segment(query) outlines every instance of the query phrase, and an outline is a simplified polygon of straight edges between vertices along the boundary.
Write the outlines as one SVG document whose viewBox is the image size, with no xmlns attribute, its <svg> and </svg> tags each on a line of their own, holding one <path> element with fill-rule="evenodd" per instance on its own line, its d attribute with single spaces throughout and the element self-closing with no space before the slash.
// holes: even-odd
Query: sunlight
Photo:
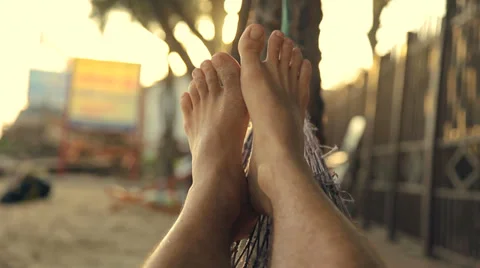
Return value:
<svg viewBox="0 0 480 268">
<path fill-rule="evenodd" d="M 68 58 L 75 57 L 138 63 L 142 65 L 140 79 L 142 86 L 148 86 L 166 77 L 169 63 L 175 76 L 184 76 L 187 71 L 186 65 L 177 53 L 171 52 L 164 39 L 165 33 L 158 24 L 148 25 L 153 34 L 142 27 L 139 23 L 131 21 L 129 13 L 117 9 L 109 14 L 104 34 L 99 31 L 98 26 L 89 16 L 92 7 L 89 0 L 54 0 L 34 1 L 16 0 L 18 1 L 0 1 L 0 33 L 4 41 L 0 50 L 0 71 L 3 85 L 0 91 L 0 124 L 13 121 L 26 104 L 29 72 L 31 68 L 54 71 L 64 71 Z M 339 84 L 351 82 L 362 69 L 368 69 L 372 63 L 372 54 L 367 34 L 372 24 L 372 0 L 322 0 L 324 16 L 321 26 L 320 47 L 322 54 L 322 61 L 319 65 L 321 69 L 322 85 L 325 89 L 335 89 Z M 374 50 L 382 56 L 397 46 L 406 42 L 406 32 L 411 31 L 422 31 L 424 35 L 434 34 L 439 28 L 435 25 L 445 13 L 445 0 L 392 0 L 381 15 L 381 27 L 377 33 L 378 44 Z M 181 21 L 174 27 L 174 34 L 185 49 L 195 66 L 199 67 L 202 61 L 211 57 L 207 47 L 190 30 L 185 22 Z M 242 1 L 238 0 L 224 0 L 224 8 L 227 14 L 222 27 L 222 41 L 229 45 L 234 39 L 239 18 L 238 14 Z M 202 16 L 196 22 L 196 27 L 205 39 L 210 40 L 216 37 L 211 16 Z M 203 1 L 202 12 L 208 12 L 209 1 Z M 29 10 L 24 8 L 28 1 Z M 432 23 L 431 27 L 424 26 Z"/>
<path fill-rule="evenodd" d="M 183 42 L 187 41 L 192 34 L 189 27 L 188 26 L 184 21 L 179 21 L 175 26 L 173 30 L 174 36 L 175 38 L 181 42 Z"/>
<path fill-rule="evenodd" d="M 208 49 L 200 39 L 192 34 L 189 39 L 190 40 L 186 43 L 182 43 L 182 45 L 186 46 L 187 53 L 195 67 L 199 68 L 202 62 L 208 59 L 211 59 L 212 55 Z"/>
<path fill-rule="evenodd" d="M 234 40 L 236 35 L 239 18 L 238 12 L 241 10 L 242 2 L 241 0 L 224 0 L 224 9 L 227 14 L 224 19 L 222 30 L 222 42 L 225 44 L 231 44 Z"/>
<path fill-rule="evenodd" d="M 145 87 L 151 86 L 157 81 L 164 79 L 168 74 L 168 64 L 166 60 L 169 50 L 167 44 L 154 35 L 137 22 L 132 22 L 129 14 L 123 11 L 115 11 L 109 14 L 103 37 L 104 39 L 104 45 L 100 55 L 95 58 L 102 58 L 106 60 L 135 63 L 141 64 L 140 84 Z"/>
<path fill-rule="evenodd" d="M 322 61 L 319 65 L 321 70 L 322 87 L 327 90 L 337 89 L 340 85 L 351 82 L 357 78 L 358 73 L 372 65 L 373 56 L 367 35 L 372 25 L 373 14 L 372 9 L 372 0 L 323 0 L 322 5 L 324 16 L 320 26 L 321 30 L 319 46 L 322 52 Z M 375 50 L 378 55 L 385 55 L 398 46 L 405 43 L 408 31 L 426 31 L 422 29 L 425 25 L 434 24 L 426 29 L 428 35 L 434 34 L 439 28 L 434 26 L 445 13 L 445 0 L 427 0 L 423 1 L 409 0 L 392 0 L 384 9 L 380 17 L 381 26 L 376 35 L 378 41 Z"/>
<path fill-rule="evenodd" d="M 396 46 L 406 43 L 407 39 L 407 32 L 411 31 L 418 32 L 426 25 L 439 23 L 439 19 L 445 14 L 445 9 L 446 5 L 445 0 L 427 0 L 423 1 L 405 0 L 393 0 L 385 7 L 381 15 L 381 26 L 377 34 L 378 45 L 375 49 L 379 55 L 384 55 L 391 51 Z M 437 31 L 439 27 L 433 27 L 426 29 L 429 31 Z M 428 32 L 429 36 L 435 32 Z M 404 18 L 408 15 L 408 19 Z"/>
<path fill-rule="evenodd" d="M 232 43 L 235 38 L 236 34 L 237 26 L 239 18 L 238 14 L 234 13 L 226 14 L 222 30 L 222 39 L 223 43 L 228 44 Z"/>
<path fill-rule="evenodd" d="M 148 24 L 148 28 L 151 33 L 155 36 L 163 40 L 165 40 L 166 36 L 165 32 L 159 24 L 160 23 L 155 22 L 151 22 Z"/>
<path fill-rule="evenodd" d="M 215 36 L 215 26 L 210 16 L 202 16 L 198 18 L 196 23 L 196 27 L 202 36 L 206 40 L 213 40 Z"/>
<path fill-rule="evenodd" d="M 174 36 L 182 45 L 184 47 L 194 66 L 198 68 L 204 60 L 212 58 L 208 49 L 202 41 L 198 37 L 193 34 L 188 26 L 185 22 L 181 21 L 175 25 L 174 30 Z"/>
<path fill-rule="evenodd" d="M 168 72 L 168 64 L 167 57 L 169 50 L 165 42 L 146 30 L 137 23 L 132 22 L 129 15 L 123 11 L 114 11 L 109 14 L 104 36 L 100 33 L 98 25 L 88 17 L 91 10 L 90 1 L 86 0 L 65 1 L 61 0 L 45 0 L 40 3 L 28 1 L 29 8 L 26 12 L 24 8 L 25 1 L 0 1 L 0 34 L 8 41 L 3 43 L 0 52 L 0 72 L 10 74 L 1 80 L 4 85 L 0 91 L 0 125 L 14 121 L 20 110 L 26 105 L 29 79 L 29 69 L 34 68 L 42 70 L 60 72 L 65 70 L 68 58 L 75 57 L 138 63 L 142 65 L 142 71 L 140 75 L 140 81 L 143 86 L 148 86 L 159 80 L 164 79 Z M 26 15 L 21 17 L 17 16 L 21 11 Z M 161 29 L 156 33 L 160 36 Z M 16 27 L 12 28 L 13 23 Z"/>
<path fill-rule="evenodd" d="M 19 111 L 25 107 L 27 103 L 27 95 L 28 81 L 30 66 L 34 57 L 35 44 L 39 42 L 41 25 L 33 22 L 40 21 L 40 17 L 37 11 L 43 4 L 35 1 L 28 4 L 30 8 L 26 9 L 24 1 L 0 1 L 0 34 L 2 37 L 2 43 L 0 51 L 0 75 L 2 83 L 0 90 L 0 127 L 6 124 L 13 122 L 18 115 Z M 22 13 L 22 17 L 17 15 Z"/>
<path fill-rule="evenodd" d="M 224 9 L 227 14 L 235 14 L 239 12 L 241 10 L 242 2 L 241 0 L 225 0 L 224 3 Z"/>
<path fill-rule="evenodd" d="M 168 56 L 168 62 L 172 71 L 175 76 L 179 77 L 184 76 L 187 72 L 187 68 L 184 62 L 180 56 L 177 52 L 170 52 Z"/>
<path fill-rule="evenodd" d="M 373 62 L 372 55 L 369 41 L 367 35 L 372 24 L 372 0 L 323 0 L 322 5 L 324 16 L 320 26 L 321 32 L 319 38 L 319 47 L 322 52 L 322 60 L 319 65 L 322 81 L 322 88 L 326 90 L 331 90 L 336 89 L 339 85 L 353 81 L 362 69 L 369 69 Z M 349 9 L 344 7 L 348 3 Z"/>
</svg>

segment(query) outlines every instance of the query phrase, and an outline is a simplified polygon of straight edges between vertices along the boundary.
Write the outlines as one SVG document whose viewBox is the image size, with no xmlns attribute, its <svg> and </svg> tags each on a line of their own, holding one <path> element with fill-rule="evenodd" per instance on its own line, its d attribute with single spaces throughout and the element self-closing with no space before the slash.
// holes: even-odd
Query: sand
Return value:
<svg viewBox="0 0 480 268">
<path fill-rule="evenodd" d="M 174 217 L 144 208 L 135 206 L 128 206 L 123 210 L 114 213 L 109 210 L 111 201 L 103 191 L 104 187 L 113 183 L 112 180 L 87 177 L 69 176 L 69 179 L 55 179 L 53 193 L 51 200 L 34 202 L 8 207 L 0 206 L 0 268 L 124 268 L 140 267 L 146 257 L 166 233 L 175 219 Z M 366 234 L 389 267 L 453 267 L 439 261 L 427 260 L 418 254 L 414 256 L 405 253 L 404 249 L 385 240 L 385 230 Z M 0 178 L 0 191 L 6 184 L 5 180 Z M 412 244 L 408 243 L 408 248 L 412 248 Z"/>
<path fill-rule="evenodd" d="M 118 212 L 109 211 L 110 200 L 103 191 L 104 187 L 113 181 L 80 177 L 71 177 L 67 179 L 55 179 L 54 184 L 52 199 L 10 206 L 0 206 L 0 268 L 84 268 L 103 267 L 107 268 L 140 267 L 145 258 L 166 233 L 174 220 L 172 216 L 152 211 L 146 208 L 129 206 Z M 6 184 L 3 178 L 0 187 L 2 193 Z"/>
</svg>

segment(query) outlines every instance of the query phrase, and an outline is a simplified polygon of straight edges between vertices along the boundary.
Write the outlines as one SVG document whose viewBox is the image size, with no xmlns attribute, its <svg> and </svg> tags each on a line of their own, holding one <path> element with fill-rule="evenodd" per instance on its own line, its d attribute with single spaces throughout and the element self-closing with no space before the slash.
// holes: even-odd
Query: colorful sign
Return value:
<svg viewBox="0 0 480 268">
<path fill-rule="evenodd" d="M 68 111 L 69 122 L 74 126 L 99 128 L 104 129 L 120 131 L 130 131 L 135 129 L 139 121 L 139 110 L 140 90 L 139 83 L 140 65 L 127 63 L 101 61 L 86 59 L 75 59 L 72 65 L 72 75 Z"/>
<path fill-rule="evenodd" d="M 30 70 L 30 77 L 28 95 L 29 108 L 45 108 L 54 111 L 64 111 L 66 99 L 70 81 L 70 74 L 64 73 L 49 72 L 37 70 Z"/>
</svg>

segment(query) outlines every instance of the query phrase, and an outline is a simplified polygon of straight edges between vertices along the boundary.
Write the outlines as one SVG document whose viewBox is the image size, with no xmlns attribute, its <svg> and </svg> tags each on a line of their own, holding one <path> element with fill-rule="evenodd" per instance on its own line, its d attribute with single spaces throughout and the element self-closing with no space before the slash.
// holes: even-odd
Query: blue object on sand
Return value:
<svg viewBox="0 0 480 268">
<path fill-rule="evenodd" d="M 15 187 L 7 190 L 0 200 L 0 204 L 14 204 L 19 203 L 30 200 L 43 199 L 48 198 L 51 191 L 51 187 L 50 183 L 38 177 L 31 174 L 27 174 Z"/>
</svg>

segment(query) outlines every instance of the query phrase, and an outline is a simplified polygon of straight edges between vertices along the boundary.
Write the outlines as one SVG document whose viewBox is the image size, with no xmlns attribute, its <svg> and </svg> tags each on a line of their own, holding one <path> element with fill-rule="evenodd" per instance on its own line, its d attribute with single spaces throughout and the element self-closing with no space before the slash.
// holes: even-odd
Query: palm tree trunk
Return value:
<svg viewBox="0 0 480 268">
<path fill-rule="evenodd" d="M 374 54 L 377 42 L 376 38 L 376 34 L 380 26 L 380 16 L 382 11 L 384 7 L 388 4 L 389 0 L 373 0 L 373 20 L 372 27 L 368 34 L 368 37 L 371 45 L 372 51 Z"/>
<path fill-rule="evenodd" d="M 213 41 L 213 46 L 214 48 L 212 52 L 211 50 L 212 55 L 217 52 L 223 50 L 223 43 L 222 36 L 224 20 L 226 15 L 226 13 L 224 9 L 224 0 L 211 0 L 212 4 L 211 16 L 215 26 L 215 38 Z"/>
<path fill-rule="evenodd" d="M 282 9 L 281 0 L 258 0 L 255 9 L 255 18 L 256 22 L 264 26 L 265 27 L 266 35 L 269 36 L 275 30 L 279 30 L 281 27 L 281 21 Z M 264 57 L 266 54 L 266 49 L 262 53 Z"/>
<path fill-rule="evenodd" d="M 176 113 L 176 109 L 169 105 L 168 104 L 176 101 L 176 92 L 174 86 L 174 77 L 173 73 L 169 68 L 169 72 L 164 82 L 165 87 L 160 95 L 161 97 L 160 102 L 161 114 L 164 122 L 164 131 L 159 144 L 158 153 L 158 157 L 157 174 L 158 176 L 167 178 L 174 175 L 174 161 L 178 154 L 177 143 L 174 136 L 174 132 Z"/>
<path fill-rule="evenodd" d="M 252 0 L 243 0 L 242 3 L 241 9 L 239 13 L 239 22 L 237 26 L 237 29 L 235 38 L 232 44 L 231 51 L 231 55 L 239 62 L 240 62 L 240 58 L 238 48 L 238 43 L 240 38 L 248 23 L 250 17 L 250 13 L 252 4 Z"/>
<path fill-rule="evenodd" d="M 166 9 L 161 7 L 161 5 L 155 0 L 150 0 L 151 6 L 156 19 L 165 32 L 166 36 L 166 42 L 169 46 L 171 50 L 177 52 L 180 56 L 186 65 L 189 73 L 191 73 L 195 67 L 194 66 L 188 54 L 179 41 L 175 39 L 172 28 L 169 23 L 168 19 L 169 17 Z"/>
<path fill-rule="evenodd" d="M 325 104 L 321 95 L 321 80 L 319 66 L 321 59 L 321 52 L 319 48 L 319 37 L 320 31 L 319 26 L 323 16 L 321 1 L 319 0 L 302 0 L 301 4 L 297 4 L 299 10 L 293 14 L 295 21 L 297 21 L 296 27 L 298 32 L 298 40 L 296 40 L 303 49 L 304 57 L 312 62 L 312 78 L 310 86 L 310 100 L 308 108 L 308 111 L 311 117 L 311 121 L 317 128 L 315 135 L 319 139 L 321 144 L 325 143 L 323 123 L 324 108 Z"/>
</svg>

